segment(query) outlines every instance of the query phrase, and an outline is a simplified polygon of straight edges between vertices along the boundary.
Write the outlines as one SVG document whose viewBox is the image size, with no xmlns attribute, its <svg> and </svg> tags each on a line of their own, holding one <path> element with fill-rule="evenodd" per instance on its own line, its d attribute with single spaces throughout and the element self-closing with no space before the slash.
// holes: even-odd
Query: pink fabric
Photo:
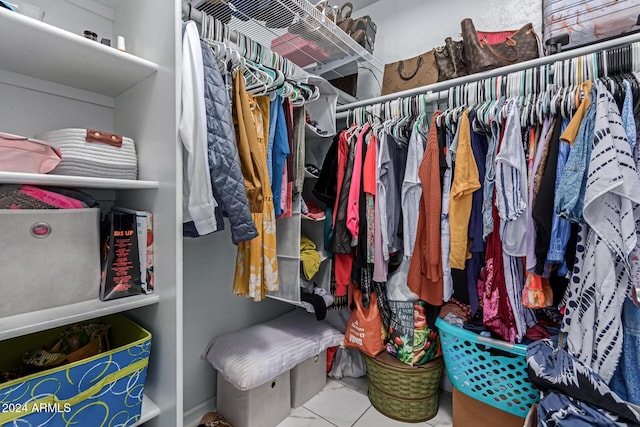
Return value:
<svg viewBox="0 0 640 427">
<path fill-rule="evenodd" d="M 285 159 L 285 163 L 283 169 L 282 178 L 282 182 L 280 194 L 280 206 L 282 214 L 279 216 L 282 218 L 287 218 L 291 216 L 290 210 L 287 210 L 288 200 L 287 201 L 288 195 L 288 186 L 289 188 L 288 182 L 287 159 Z"/>
<path fill-rule="evenodd" d="M 347 206 L 347 219 L 346 226 L 354 238 L 358 239 L 359 223 L 359 203 L 362 178 L 363 162 L 363 154 L 364 136 L 369 131 L 370 125 L 367 123 L 358 135 L 356 144 L 355 157 L 352 177 Z"/>
<path fill-rule="evenodd" d="M 483 41 L 489 44 L 496 44 L 504 42 L 507 38 L 514 34 L 518 30 L 507 30 L 509 31 L 495 32 L 489 32 L 477 31 L 478 39 L 479 41 L 483 42 Z"/>
<path fill-rule="evenodd" d="M 483 324 L 491 331 L 498 335 L 504 340 L 514 343 L 517 333 L 514 315 L 509 299 L 506 287 L 502 249 L 498 227 L 494 227 L 494 229 L 487 238 L 487 244 L 485 262 L 485 267 L 482 269 L 480 281 L 484 282 L 483 299 Z M 499 224 L 500 220 L 495 202 L 495 190 L 492 205 L 492 213 L 494 224 Z"/>
<path fill-rule="evenodd" d="M 57 193 L 34 187 L 27 185 L 25 185 L 19 190 L 24 194 L 53 206 L 63 209 L 79 209 L 85 207 L 80 201 Z"/>
</svg>

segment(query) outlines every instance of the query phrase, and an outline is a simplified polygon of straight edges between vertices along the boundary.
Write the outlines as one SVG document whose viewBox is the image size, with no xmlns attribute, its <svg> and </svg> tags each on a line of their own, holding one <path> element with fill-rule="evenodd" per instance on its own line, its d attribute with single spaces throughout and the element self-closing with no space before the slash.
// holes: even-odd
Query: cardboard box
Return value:
<svg viewBox="0 0 640 427">
<path fill-rule="evenodd" d="M 99 231 L 99 209 L 0 210 L 0 318 L 8 316 L 70 304 L 98 298 L 100 281 Z"/>
<path fill-rule="evenodd" d="M 0 426 L 27 425 L 53 427 L 69 425 L 84 426 L 132 425 L 140 418 L 144 387 L 151 344 L 151 334 L 122 315 L 113 315 L 85 322 L 110 324 L 109 337 L 110 350 L 76 362 L 29 375 L 25 377 L 0 384 L 0 399 L 2 403 L 0 414 Z M 0 370 L 19 366 L 24 353 L 48 347 L 66 327 L 52 329 L 0 342 Z"/>
<path fill-rule="evenodd" d="M 454 427 L 466 427 L 470 426 L 477 427 L 522 427 L 524 424 L 524 418 L 519 417 L 498 409 L 472 398 L 461 392 L 454 387 L 453 390 L 452 418 Z"/>
</svg>

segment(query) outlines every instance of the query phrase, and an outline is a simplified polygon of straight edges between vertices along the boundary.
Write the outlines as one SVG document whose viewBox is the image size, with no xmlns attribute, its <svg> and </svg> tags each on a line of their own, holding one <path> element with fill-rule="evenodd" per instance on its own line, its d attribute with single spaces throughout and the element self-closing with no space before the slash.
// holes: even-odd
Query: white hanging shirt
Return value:
<svg viewBox="0 0 640 427">
<path fill-rule="evenodd" d="M 204 73 L 200 41 L 196 25 L 193 21 L 185 22 L 183 32 L 182 79 L 181 86 L 182 94 L 179 127 L 179 137 L 183 146 L 183 222 L 193 221 L 199 235 L 205 235 L 216 231 L 215 207 L 218 205 L 213 196 L 208 159 L 206 113 L 204 95 Z"/>
</svg>

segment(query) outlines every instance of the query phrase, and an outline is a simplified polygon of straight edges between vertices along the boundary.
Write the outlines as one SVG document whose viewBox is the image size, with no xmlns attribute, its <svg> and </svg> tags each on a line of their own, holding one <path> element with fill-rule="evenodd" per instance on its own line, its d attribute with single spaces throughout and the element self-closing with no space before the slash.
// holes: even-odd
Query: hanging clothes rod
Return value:
<svg viewBox="0 0 640 427">
<path fill-rule="evenodd" d="M 615 47 L 626 45 L 635 42 L 640 41 L 640 33 L 633 34 L 587 46 L 569 51 L 559 53 L 503 67 L 488 71 L 433 84 L 378 97 L 343 105 L 337 107 L 337 119 L 346 118 L 346 112 L 355 108 L 386 102 L 400 98 L 404 98 L 424 94 L 433 94 L 433 98 L 428 100 L 430 102 L 439 98 L 435 93 L 447 90 L 454 87 L 510 73 L 517 72 L 561 61 Z"/>
<path fill-rule="evenodd" d="M 194 8 L 192 6 L 188 1 L 182 1 L 182 15 L 183 19 L 190 19 L 200 25 L 206 19 L 213 19 L 218 24 L 225 27 L 227 40 L 239 47 L 244 43 L 251 43 L 255 46 L 259 46 L 262 52 L 267 52 L 273 57 L 277 58 L 280 63 L 286 64 L 285 69 L 290 70 L 284 74 L 290 75 L 303 76 L 308 74 L 304 70 L 288 59 L 283 57 L 260 44 L 239 31 L 229 28 L 229 26 L 208 15 L 204 12 Z M 251 58 L 250 59 L 255 60 L 258 58 Z"/>
<path fill-rule="evenodd" d="M 201 25 L 204 19 L 207 15 L 206 13 L 196 9 L 197 8 L 192 7 L 190 3 L 183 1 L 182 4 L 182 13 L 183 19 L 185 18 L 190 19 Z M 238 45 L 239 39 L 237 31 L 229 29 L 229 41 Z"/>
</svg>

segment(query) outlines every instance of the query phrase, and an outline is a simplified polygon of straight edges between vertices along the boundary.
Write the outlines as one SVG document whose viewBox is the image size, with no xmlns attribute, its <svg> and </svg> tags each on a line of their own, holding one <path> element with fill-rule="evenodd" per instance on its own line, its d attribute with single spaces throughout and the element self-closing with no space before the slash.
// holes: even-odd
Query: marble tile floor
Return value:
<svg viewBox="0 0 640 427">
<path fill-rule="evenodd" d="M 323 390 L 299 408 L 292 409 L 290 416 L 277 426 L 280 427 L 381 427 L 424 426 L 439 427 L 452 426 L 452 405 L 451 394 L 441 389 L 440 393 L 439 410 L 435 417 L 423 423 L 410 423 L 400 422 L 387 417 L 376 410 L 371 404 L 367 396 L 367 382 L 366 377 L 358 378 L 350 378 L 346 377 L 340 380 L 327 379 L 327 384 Z"/>
</svg>

